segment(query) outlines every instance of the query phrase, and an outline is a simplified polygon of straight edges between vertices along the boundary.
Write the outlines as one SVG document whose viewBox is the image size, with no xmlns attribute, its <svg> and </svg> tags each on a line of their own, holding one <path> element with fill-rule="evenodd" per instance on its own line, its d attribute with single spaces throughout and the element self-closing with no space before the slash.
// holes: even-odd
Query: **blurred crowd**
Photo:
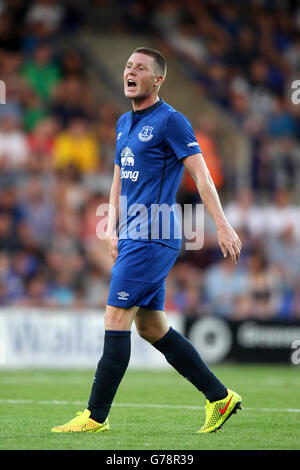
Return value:
<svg viewBox="0 0 300 470">
<path fill-rule="evenodd" d="M 188 0 L 183 3 L 166 0 L 161 2 L 152 18 L 151 23 L 165 43 L 180 59 L 188 75 L 197 85 L 204 95 L 213 99 L 221 108 L 229 113 L 238 127 L 247 135 L 251 149 L 251 161 L 248 169 L 251 188 L 257 193 L 267 193 L 270 198 L 278 188 L 288 188 L 299 195 L 300 179 L 300 108 L 292 103 L 293 85 L 294 80 L 299 80 L 300 66 L 300 1 L 216 1 L 200 2 L 196 0 Z M 236 181 L 230 181 L 230 186 L 234 185 Z"/>
<path fill-rule="evenodd" d="M 237 2 L 207 1 L 120 1 L 92 0 L 87 2 L 46 0 L 0 0 L 0 79 L 6 83 L 6 104 L 0 104 L 0 306 L 105 307 L 112 263 L 108 258 L 104 242 L 97 237 L 96 230 L 101 217 L 97 215 L 97 207 L 107 202 L 113 171 L 116 122 L 121 112 L 112 103 L 98 97 L 87 76 L 84 59 L 78 50 L 64 47 L 63 35 L 78 34 L 83 29 L 149 34 L 179 59 L 189 77 L 204 94 L 228 112 L 248 138 L 251 148 L 251 164 L 248 169 L 250 186 L 236 193 L 233 180 L 229 183 L 233 189 L 231 198 L 225 205 L 225 212 L 242 239 L 243 251 L 238 266 L 223 256 L 218 246 L 216 230 L 209 216 L 205 216 L 205 245 L 200 251 L 182 251 L 167 280 L 166 309 L 183 312 L 188 316 L 215 314 L 232 318 L 271 318 L 290 319 L 300 317 L 300 208 L 298 194 L 300 175 L 299 108 L 291 103 L 291 83 L 300 71 L 300 2 L 263 1 Z M 206 161 L 221 197 L 227 178 L 227 172 L 219 152 L 216 124 L 206 116 L 201 116 L 193 125 Z M 185 174 L 178 195 L 178 203 L 200 202 L 193 181 Z"/>
</svg>

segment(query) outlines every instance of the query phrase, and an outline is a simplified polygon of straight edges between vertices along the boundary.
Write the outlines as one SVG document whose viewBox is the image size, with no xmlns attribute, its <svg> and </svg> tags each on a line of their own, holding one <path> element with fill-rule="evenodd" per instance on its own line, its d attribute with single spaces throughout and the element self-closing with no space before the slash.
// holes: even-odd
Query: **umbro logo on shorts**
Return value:
<svg viewBox="0 0 300 470">
<path fill-rule="evenodd" d="M 127 300 L 127 299 L 130 294 L 124 291 L 119 292 L 117 293 L 118 297 L 118 300 Z"/>
</svg>

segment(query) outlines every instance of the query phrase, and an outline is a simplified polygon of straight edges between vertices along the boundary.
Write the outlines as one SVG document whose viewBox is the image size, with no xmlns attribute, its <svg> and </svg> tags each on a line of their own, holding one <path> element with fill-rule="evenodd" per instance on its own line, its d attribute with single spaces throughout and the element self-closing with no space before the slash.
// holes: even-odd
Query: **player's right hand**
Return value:
<svg viewBox="0 0 300 470">
<path fill-rule="evenodd" d="M 219 245 L 225 258 L 227 257 L 227 253 L 229 253 L 233 262 L 236 264 L 240 256 L 242 245 L 241 241 L 237 234 L 231 226 L 227 223 L 218 228 L 218 239 Z"/>
<path fill-rule="evenodd" d="M 105 234 L 105 240 L 107 244 L 108 248 L 109 254 L 112 258 L 115 263 L 116 260 L 118 255 L 118 251 L 117 247 L 118 243 L 118 237 L 114 235 Z"/>
</svg>

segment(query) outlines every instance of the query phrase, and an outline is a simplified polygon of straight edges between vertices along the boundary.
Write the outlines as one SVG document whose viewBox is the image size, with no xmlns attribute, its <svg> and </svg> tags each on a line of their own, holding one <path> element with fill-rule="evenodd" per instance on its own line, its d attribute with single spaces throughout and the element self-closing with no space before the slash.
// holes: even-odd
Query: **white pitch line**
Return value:
<svg viewBox="0 0 300 470">
<path fill-rule="evenodd" d="M 13 404 L 25 404 L 48 405 L 86 405 L 86 402 L 82 401 L 66 401 L 48 400 L 10 399 L 0 399 L 0 403 Z M 144 408 L 154 408 L 177 409 L 196 410 L 200 410 L 204 409 L 204 406 L 178 405 L 156 404 L 145 404 L 123 403 L 115 403 L 111 406 L 116 407 L 121 407 Z M 288 409 L 268 408 L 253 408 L 243 407 L 243 410 L 248 411 L 276 412 L 300 413 L 300 409 L 286 408 Z"/>
<path fill-rule="evenodd" d="M 15 404 L 29 404 L 52 405 L 86 405 L 86 402 L 80 401 L 59 401 L 55 400 L 51 401 L 47 400 L 41 400 L 37 401 L 33 400 L 7 399 L 0 399 L 0 403 Z M 145 404 L 123 403 L 114 403 L 113 406 L 116 407 L 124 407 L 147 408 L 156 408 L 179 409 L 183 409 L 198 410 L 205 408 L 200 406 L 178 405 L 156 404 Z"/>
</svg>

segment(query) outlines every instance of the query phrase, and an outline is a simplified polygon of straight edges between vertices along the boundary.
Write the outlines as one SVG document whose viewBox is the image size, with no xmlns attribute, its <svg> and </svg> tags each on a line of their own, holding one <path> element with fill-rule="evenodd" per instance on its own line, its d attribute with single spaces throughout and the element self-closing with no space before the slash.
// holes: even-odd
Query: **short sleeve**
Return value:
<svg viewBox="0 0 300 470">
<path fill-rule="evenodd" d="M 177 112 L 172 113 L 168 120 L 166 131 L 166 138 L 167 142 L 179 160 L 186 157 L 197 153 L 201 153 L 201 150 L 196 138 L 194 131 L 190 122 L 182 113 L 175 111 Z"/>
<path fill-rule="evenodd" d="M 120 157 L 119 152 L 117 147 L 116 146 L 115 155 L 114 163 L 120 166 L 121 166 L 120 159 Z"/>
<path fill-rule="evenodd" d="M 114 163 L 120 166 L 121 166 L 120 155 L 120 151 L 118 143 L 120 137 L 119 128 L 119 123 L 120 119 L 119 119 L 116 126 L 116 141 L 115 152 L 115 156 Z"/>
</svg>

